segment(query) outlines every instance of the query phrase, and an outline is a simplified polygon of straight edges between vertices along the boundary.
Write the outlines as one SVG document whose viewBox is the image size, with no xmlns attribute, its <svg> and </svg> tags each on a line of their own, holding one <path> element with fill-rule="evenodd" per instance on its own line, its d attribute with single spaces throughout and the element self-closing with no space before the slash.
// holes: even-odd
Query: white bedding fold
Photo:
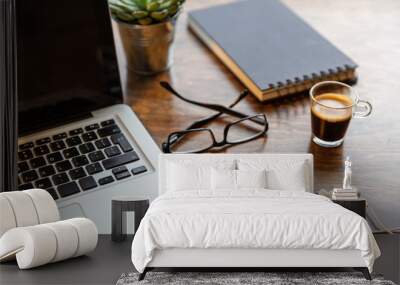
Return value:
<svg viewBox="0 0 400 285">
<path fill-rule="evenodd" d="M 381 253 L 366 221 L 358 215 L 341 207 L 322 196 L 305 192 L 293 191 L 274 191 L 250 189 L 246 191 L 235 191 L 209 195 L 203 191 L 200 195 L 197 191 L 172 192 L 162 195 L 153 202 L 141 223 L 134 238 L 132 246 L 132 261 L 137 270 L 141 273 L 151 260 L 155 249 L 176 248 L 256 248 L 349 249 L 359 249 L 367 266 L 371 272 L 374 261 Z"/>
</svg>

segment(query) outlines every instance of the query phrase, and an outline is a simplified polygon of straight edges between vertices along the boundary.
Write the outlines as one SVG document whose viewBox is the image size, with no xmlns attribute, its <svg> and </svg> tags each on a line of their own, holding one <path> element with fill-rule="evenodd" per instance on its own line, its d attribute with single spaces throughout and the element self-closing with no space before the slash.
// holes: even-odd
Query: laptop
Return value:
<svg viewBox="0 0 400 285">
<path fill-rule="evenodd" d="M 157 196 L 157 161 L 160 150 L 130 107 L 123 104 L 123 95 L 108 8 L 106 0 L 18 0 L 16 5 L 17 27 L 18 136 L 18 189 L 42 188 L 48 191 L 57 202 L 62 219 L 80 216 L 87 217 L 95 222 L 100 233 L 111 233 L 111 198 L 118 196 L 147 197 L 151 200 Z"/>
</svg>

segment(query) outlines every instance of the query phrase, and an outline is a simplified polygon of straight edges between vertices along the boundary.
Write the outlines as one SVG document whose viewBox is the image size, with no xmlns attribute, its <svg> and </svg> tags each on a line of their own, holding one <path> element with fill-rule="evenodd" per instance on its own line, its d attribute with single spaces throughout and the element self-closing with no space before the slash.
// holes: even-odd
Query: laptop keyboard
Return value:
<svg viewBox="0 0 400 285">
<path fill-rule="evenodd" d="M 46 189 L 55 200 L 73 195 L 124 179 L 147 172 L 147 168 L 143 164 L 138 155 L 113 118 L 96 123 L 93 123 L 82 128 L 78 128 L 56 134 L 50 137 L 45 137 L 19 145 L 18 160 L 18 189 L 22 190 L 34 188 Z M 139 162 L 139 166 L 137 163 L 132 167 L 133 162 Z"/>
</svg>

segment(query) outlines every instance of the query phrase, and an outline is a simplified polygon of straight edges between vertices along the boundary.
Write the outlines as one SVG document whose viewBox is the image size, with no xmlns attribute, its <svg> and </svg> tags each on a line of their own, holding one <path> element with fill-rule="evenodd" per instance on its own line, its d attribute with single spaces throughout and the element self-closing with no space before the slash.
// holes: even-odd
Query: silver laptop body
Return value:
<svg viewBox="0 0 400 285">
<path fill-rule="evenodd" d="M 129 106 L 122 104 L 123 97 L 109 15 L 107 1 L 90 0 L 80 1 L 25 0 L 17 2 L 18 90 L 19 119 L 18 186 L 20 190 L 31 188 L 45 188 L 55 199 L 59 207 L 62 218 L 84 216 L 94 221 L 100 233 L 111 233 L 111 200 L 116 196 L 147 197 L 153 200 L 157 194 L 157 161 L 160 150 Z M 67 21 L 60 13 L 69 15 Z"/>
</svg>

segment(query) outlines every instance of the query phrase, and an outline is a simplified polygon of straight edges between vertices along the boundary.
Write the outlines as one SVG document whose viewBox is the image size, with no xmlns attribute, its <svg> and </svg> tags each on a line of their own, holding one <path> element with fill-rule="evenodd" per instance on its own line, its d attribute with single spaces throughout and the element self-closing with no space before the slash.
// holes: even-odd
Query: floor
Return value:
<svg viewBox="0 0 400 285">
<path fill-rule="evenodd" d="M 135 271 L 130 259 L 130 249 L 132 238 L 128 238 L 126 241 L 119 243 L 112 242 L 109 235 L 100 235 L 98 245 L 95 251 L 87 256 L 83 256 L 68 260 L 28 270 L 19 270 L 15 262 L 9 262 L 0 265 L 0 285 L 43 284 L 115 284 L 122 273 Z"/>
<path fill-rule="evenodd" d="M 95 251 L 87 256 L 83 256 L 68 260 L 28 270 L 19 270 L 17 266 L 16 262 L 11 262 L 0 264 L 0 285 L 46 284 L 115 284 L 122 273 L 131 272 L 135 271 L 130 258 L 130 251 L 132 236 L 128 237 L 125 241 L 120 243 L 112 242 L 109 235 L 100 235 L 98 245 Z M 383 273 L 386 279 L 392 280 L 398 282 L 397 278 L 390 273 L 394 268 L 389 268 L 384 264 L 389 263 L 393 264 L 394 260 L 383 262 L 378 259 L 375 273 Z M 331 271 L 345 271 L 350 270 L 336 268 Z M 382 248 L 383 251 L 390 251 L 391 247 L 387 248 Z M 311 268 L 304 271 L 313 271 Z M 276 269 L 272 271 L 280 271 Z"/>
</svg>

